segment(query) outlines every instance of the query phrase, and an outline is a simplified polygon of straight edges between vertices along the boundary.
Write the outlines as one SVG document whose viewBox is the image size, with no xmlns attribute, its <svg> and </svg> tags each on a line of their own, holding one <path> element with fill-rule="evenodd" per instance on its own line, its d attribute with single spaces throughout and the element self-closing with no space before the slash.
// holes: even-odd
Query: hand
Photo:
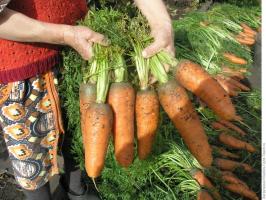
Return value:
<svg viewBox="0 0 266 200">
<path fill-rule="evenodd" d="M 148 58 L 163 50 L 164 50 L 171 54 L 169 55 L 175 56 L 174 39 L 174 35 L 171 23 L 169 22 L 165 22 L 167 23 L 163 23 L 160 25 L 156 25 L 152 27 L 151 28 L 151 35 L 153 36 L 154 40 L 154 42 L 150 45 L 144 49 L 142 53 L 143 57 Z"/>
<path fill-rule="evenodd" d="M 83 26 L 68 26 L 64 32 L 64 42 L 65 44 L 70 46 L 76 50 L 82 57 L 83 59 L 88 60 L 93 56 L 92 47 L 92 43 L 97 43 L 107 47 L 108 43 L 106 39 L 102 34 L 95 32 L 88 28 Z"/>
</svg>

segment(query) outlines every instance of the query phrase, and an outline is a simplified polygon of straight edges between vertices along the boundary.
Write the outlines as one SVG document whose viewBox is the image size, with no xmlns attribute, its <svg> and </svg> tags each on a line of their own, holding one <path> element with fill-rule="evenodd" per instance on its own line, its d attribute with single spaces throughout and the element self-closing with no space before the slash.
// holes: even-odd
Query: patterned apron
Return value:
<svg viewBox="0 0 266 200">
<path fill-rule="evenodd" d="M 46 73 L 23 81 L 19 81 L 7 84 L 0 84 L 0 125 L 2 129 L 14 172 L 14 176 L 21 187 L 28 190 L 34 190 L 39 188 L 45 184 L 53 175 L 58 174 L 57 157 L 57 147 L 60 134 L 64 132 L 63 129 L 58 94 L 56 89 L 57 81 L 54 71 L 49 71 Z"/>
</svg>

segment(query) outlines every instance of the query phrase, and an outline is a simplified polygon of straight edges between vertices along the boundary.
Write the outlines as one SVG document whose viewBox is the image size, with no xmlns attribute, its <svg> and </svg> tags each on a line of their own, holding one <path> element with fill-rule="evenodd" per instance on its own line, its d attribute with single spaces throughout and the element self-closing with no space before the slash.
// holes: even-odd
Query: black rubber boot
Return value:
<svg viewBox="0 0 266 200">
<path fill-rule="evenodd" d="M 89 190 L 89 188 L 87 184 L 84 185 L 84 190 L 83 194 L 79 195 L 69 190 L 64 181 L 64 176 L 61 176 L 59 183 L 59 186 L 64 193 L 65 193 L 68 198 L 68 200 L 101 200 L 100 196 L 99 195 L 97 192 L 93 190 Z"/>
</svg>

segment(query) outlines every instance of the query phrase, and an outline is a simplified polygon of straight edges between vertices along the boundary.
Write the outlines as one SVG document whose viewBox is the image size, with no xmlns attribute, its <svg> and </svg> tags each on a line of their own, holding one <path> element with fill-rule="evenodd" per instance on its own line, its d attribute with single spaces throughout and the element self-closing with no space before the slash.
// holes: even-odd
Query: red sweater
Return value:
<svg viewBox="0 0 266 200">
<path fill-rule="evenodd" d="M 36 43 L 24 43 L 5 40 L 0 40 L 0 83 L 5 83 L 23 80 L 45 72 L 54 66 L 59 62 L 59 47 L 55 45 Z M 24 14 L 30 17 L 41 21 L 62 24 L 74 24 L 79 19 L 85 16 L 87 12 L 86 0 L 12 0 L 8 7 Z"/>
</svg>

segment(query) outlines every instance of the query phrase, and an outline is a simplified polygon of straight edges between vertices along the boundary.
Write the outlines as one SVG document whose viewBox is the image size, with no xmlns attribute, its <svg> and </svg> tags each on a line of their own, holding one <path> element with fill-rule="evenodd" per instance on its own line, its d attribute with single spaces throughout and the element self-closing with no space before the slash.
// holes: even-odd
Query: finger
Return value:
<svg viewBox="0 0 266 200">
<path fill-rule="evenodd" d="M 83 42 L 79 50 L 78 51 L 82 57 L 83 59 L 88 60 L 92 58 L 93 54 L 92 48 L 92 44 L 90 42 L 84 41 L 84 44 Z"/>
<path fill-rule="evenodd" d="M 142 52 L 142 56 L 145 58 L 148 58 L 154 55 L 163 49 L 163 46 L 161 42 L 155 42 L 153 43 L 149 46 L 145 48 Z"/>
<path fill-rule="evenodd" d="M 104 46 L 108 46 L 110 42 L 109 41 L 108 39 L 104 37 L 105 36 L 101 34 L 96 32 L 93 32 L 91 38 L 90 36 L 89 41 L 96 43 L 97 43 Z"/>
<path fill-rule="evenodd" d="M 175 47 L 172 45 L 170 45 L 165 48 L 165 49 L 171 56 L 175 57 Z"/>
</svg>

